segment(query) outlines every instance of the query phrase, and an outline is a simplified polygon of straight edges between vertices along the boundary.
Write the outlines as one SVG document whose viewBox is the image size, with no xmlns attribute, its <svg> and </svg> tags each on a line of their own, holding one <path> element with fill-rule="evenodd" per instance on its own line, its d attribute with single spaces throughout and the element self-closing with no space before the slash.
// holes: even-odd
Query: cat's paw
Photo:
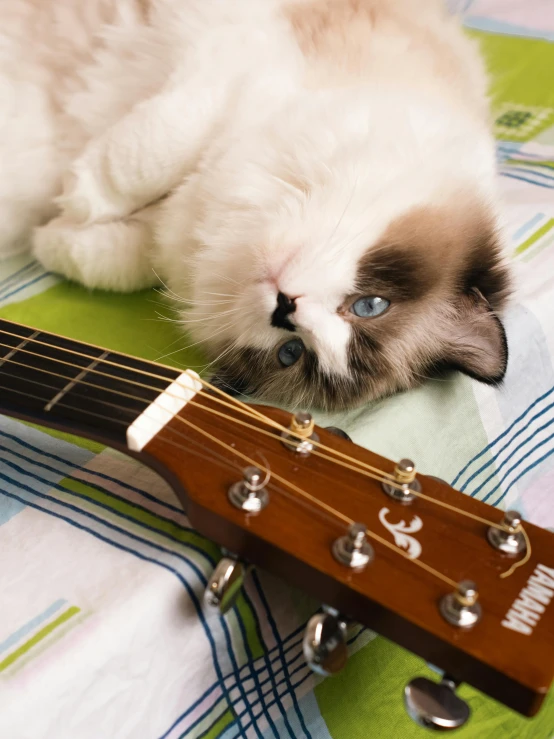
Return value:
<svg viewBox="0 0 554 739">
<path fill-rule="evenodd" d="M 70 237 L 71 227 L 58 217 L 45 226 L 35 229 L 33 236 L 33 252 L 38 261 L 49 271 L 62 275 L 71 280 L 82 282 L 82 273 L 81 266 L 75 258 L 74 249 L 74 240 Z"/>
<path fill-rule="evenodd" d="M 76 224 L 87 225 L 112 221 L 120 219 L 132 212 L 133 206 L 126 198 L 116 192 L 114 188 L 110 186 L 109 179 L 105 171 L 106 167 L 102 154 L 93 144 L 71 167 L 64 177 L 62 193 L 55 199 L 63 214 L 64 218 Z"/>
<path fill-rule="evenodd" d="M 145 224 L 135 220 L 87 226 L 77 226 L 63 216 L 34 231 L 33 250 L 35 256 L 47 270 L 60 274 L 89 288 L 127 292 L 143 289 L 158 283 L 150 263 L 151 233 Z"/>
</svg>

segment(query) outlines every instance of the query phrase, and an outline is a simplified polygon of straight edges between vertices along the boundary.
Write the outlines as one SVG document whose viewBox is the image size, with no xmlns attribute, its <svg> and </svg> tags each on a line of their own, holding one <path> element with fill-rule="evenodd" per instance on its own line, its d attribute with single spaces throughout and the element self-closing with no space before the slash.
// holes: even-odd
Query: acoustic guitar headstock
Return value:
<svg viewBox="0 0 554 739">
<path fill-rule="evenodd" d="M 221 395 L 203 391 L 196 394 L 143 451 L 179 481 L 190 522 L 199 531 L 235 555 L 238 562 L 226 558 L 218 568 L 210 585 L 209 601 L 225 605 L 231 602 L 245 561 L 271 571 L 325 604 L 324 610 L 309 622 L 304 649 L 314 669 L 333 673 L 344 661 L 343 635 L 350 621 L 361 623 L 405 647 L 445 672 L 443 682 L 434 686 L 420 677 L 407 686 L 405 698 L 409 711 L 422 724 L 452 729 L 467 720 L 466 707 L 452 691 L 462 680 L 526 716 L 537 713 L 554 677 L 554 535 L 466 496 L 437 479 L 416 473 L 409 460 L 393 463 L 329 431 L 314 427 L 309 416 L 258 406 L 246 406 Z"/>
</svg>

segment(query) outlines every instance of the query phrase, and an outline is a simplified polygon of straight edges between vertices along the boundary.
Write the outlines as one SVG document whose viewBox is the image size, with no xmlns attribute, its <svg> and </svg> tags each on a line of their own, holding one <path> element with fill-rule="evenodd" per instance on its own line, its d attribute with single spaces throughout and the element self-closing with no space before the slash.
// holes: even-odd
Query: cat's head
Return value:
<svg viewBox="0 0 554 739">
<path fill-rule="evenodd" d="M 191 307 L 184 320 L 195 339 L 204 342 L 217 362 L 217 376 L 222 387 L 267 401 L 293 406 L 344 409 L 413 386 L 447 368 L 455 368 L 485 383 L 500 383 L 506 370 L 507 344 L 498 312 L 508 294 L 509 278 L 500 254 L 494 208 L 492 147 L 487 136 L 466 142 L 464 126 L 434 143 L 431 137 L 419 153 L 397 139 L 353 135 L 338 142 L 316 127 L 304 142 L 297 132 L 294 144 L 267 142 L 264 149 L 252 142 L 235 143 L 233 151 L 211 161 L 189 185 L 194 219 L 192 226 L 197 252 Z"/>
</svg>

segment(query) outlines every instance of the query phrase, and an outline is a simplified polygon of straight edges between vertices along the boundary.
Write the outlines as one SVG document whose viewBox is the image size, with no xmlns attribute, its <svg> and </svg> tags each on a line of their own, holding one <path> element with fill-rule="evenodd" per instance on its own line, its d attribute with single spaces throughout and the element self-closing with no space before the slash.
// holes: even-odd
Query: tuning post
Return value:
<svg viewBox="0 0 554 739">
<path fill-rule="evenodd" d="M 426 728 L 441 731 L 453 730 L 462 727 L 468 720 L 470 716 L 470 709 L 467 703 L 454 693 L 460 683 L 445 675 L 439 684 L 426 678 L 418 677 L 409 682 L 406 686 L 404 692 L 404 702 L 408 715 L 419 725 Z"/>
<path fill-rule="evenodd" d="M 347 632 L 347 623 L 334 608 L 324 607 L 322 613 L 317 613 L 308 621 L 303 640 L 303 651 L 308 666 L 315 672 L 325 676 L 338 673 L 346 664 L 348 657 L 346 640 Z"/>
<path fill-rule="evenodd" d="M 481 618 L 482 614 L 482 608 L 478 600 L 479 594 L 475 583 L 468 580 L 464 580 L 459 583 L 456 591 L 448 594 L 443 597 L 440 602 L 440 611 L 442 616 L 452 625 L 463 628 L 470 628 L 476 624 Z"/>
<path fill-rule="evenodd" d="M 506 512 L 500 524 L 503 528 L 492 526 L 487 530 L 487 538 L 490 544 L 496 549 L 506 554 L 515 555 L 523 553 L 527 548 L 525 537 L 523 533 L 521 515 L 516 511 L 511 510 Z"/>
<path fill-rule="evenodd" d="M 247 466 L 243 473 L 243 480 L 232 485 L 228 492 L 228 496 L 231 503 L 236 507 L 248 513 L 258 513 L 266 507 L 269 501 L 269 494 L 266 488 L 267 480 L 268 475 L 264 476 L 261 470 L 254 466 Z"/>
<path fill-rule="evenodd" d="M 374 551 L 367 539 L 367 529 L 365 525 L 361 523 L 353 523 L 349 528 L 348 533 L 335 540 L 332 547 L 332 551 L 335 558 L 338 562 L 353 569 L 360 569 L 366 566 L 374 557 Z"/>
<path fill-rule="evenodd" d="M 394 470 L 394 484 L 386 481 L 382 483 L 382 487 L 385 493 L 392 498 L 397 501 L 404 504 L 411 503 L 417 495 L 414 494 L 421 491 L 421 485 L 416 478 L 416 470 L 414 462 L 408 459 L 401 459 L 396 466 Z"/>
<path fill-rule="evenodd" d="M 314 442 L 319 442 L 319 436 L 314 430 L 314 421 L 312 415 L 306 412 L 297 412 L 292 416 L 288 432 L 284 431 L 281 435 L 283 443 L 287 449 L 291 450 L 300 456 L 307 457 L 314 449 Z"/>
<path fill-rule="evenodd" d="M 214 570 L 206 588 L 204 597 L 206 605 L 211 608 L 218 609 L 221 614 L 223 614 L 230 610 L 234 605 L 244 581 L 247 571 L 246 567 L 235 558 L 226 556 L 221 559 Z"/>
</svg>

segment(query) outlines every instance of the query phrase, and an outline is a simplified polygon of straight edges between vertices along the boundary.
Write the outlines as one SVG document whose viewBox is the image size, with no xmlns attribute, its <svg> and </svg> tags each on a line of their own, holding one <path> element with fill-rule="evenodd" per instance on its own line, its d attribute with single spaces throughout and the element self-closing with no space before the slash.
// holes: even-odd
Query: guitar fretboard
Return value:
<svg viewBox="0 0 554 739">
<path fill-rule="evenodd" d="M 157 364 L 120 354 L 0 319 L 0 412 L 21 417 L 39 424 L 54 425 L 77 434 L 100 439 L 107 443 L 125 444 L 126 429 L 168 385 L 179 376 L 180 372 Z"/>
</svg>

